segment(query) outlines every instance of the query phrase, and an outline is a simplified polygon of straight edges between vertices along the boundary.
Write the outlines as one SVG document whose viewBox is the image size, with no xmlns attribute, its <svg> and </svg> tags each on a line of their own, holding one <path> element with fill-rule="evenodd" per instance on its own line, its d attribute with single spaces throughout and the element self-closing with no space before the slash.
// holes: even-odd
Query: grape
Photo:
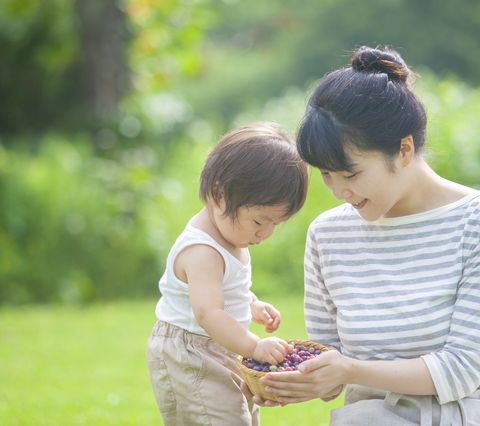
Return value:
<svg viewBox="0 0 480 426">
<path fill-rule="evenodd" d="M 284 360 L 278 364 L 262 363 L 250 358 L 245 358 L 242 360 L 242 364 L 251 369 L 256 371 L 267 372 L 295 371 L 300 363 L 313 358 L 321 354 L 321 350 L 310 347 L 310 348 L 303 345 L 294 345 L 292 352 L 287 353 Z"/>
</svg>

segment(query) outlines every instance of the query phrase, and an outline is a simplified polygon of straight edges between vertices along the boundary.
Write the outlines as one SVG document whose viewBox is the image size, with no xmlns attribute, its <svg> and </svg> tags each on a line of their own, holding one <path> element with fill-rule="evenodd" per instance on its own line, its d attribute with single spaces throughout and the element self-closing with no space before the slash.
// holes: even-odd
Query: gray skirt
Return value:
<svg viewBox="0 0 480 426">
<path fill-rule="evenodd" d="M 440 405 L 435 396 L 418 396 L 398 394 L 356 385 L 348 385 L 345 397 L 345 406 L 331 411 L 331 426 L 442 426 L 480 426 L 480 391 L 478 390 L 467 398 Z"/>
</svg>

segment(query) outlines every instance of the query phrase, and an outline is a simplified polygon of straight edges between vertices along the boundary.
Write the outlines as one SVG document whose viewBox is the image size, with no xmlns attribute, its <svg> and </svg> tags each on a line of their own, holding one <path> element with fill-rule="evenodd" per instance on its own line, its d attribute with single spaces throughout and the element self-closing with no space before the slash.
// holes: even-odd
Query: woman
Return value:
<svg viewBox="0 0 480 426">
<path fill-rule="evenodd" d="M 281 404 L 306 401 L 315 398 L 329 400 L 338 396 L 346 384 L 345 406 L 332 412 L 331 425 L 480 425 L 480 216 L 480 192 L 437 176 L 422 157 L 425 139 L 426 117 L 425 110 L 411 88 L 412 73 L 397 52 L 363 47 L 354 53 L 349 67 L 332 72 L 321 80 L 311 99 L 298 135 L 297 148 L 307 162 L 320 170 L 325 183 L 343 204 L 318 216 L 309 228 L 305 256 L 305 314 L 308 337 L 335 349 L 302 364 L 297 372 L 271 373 L 263 379 L 270 391 L 279 395 Z M 255 396 L 257 403 L 271 407 L 277 404 Z"/>
</svg>

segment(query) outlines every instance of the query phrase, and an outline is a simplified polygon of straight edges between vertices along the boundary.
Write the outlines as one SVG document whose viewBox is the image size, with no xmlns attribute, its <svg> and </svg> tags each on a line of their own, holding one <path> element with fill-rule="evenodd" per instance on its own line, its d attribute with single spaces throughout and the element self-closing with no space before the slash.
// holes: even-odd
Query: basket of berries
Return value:
<svg viewBox="0 0 480 426">
<path fill-rule="evenodd" d="M 275 401 L 277 398 L 275 394 L 266 391 L 264 385 L 258 381 L 267 373 L 276 372 L 295 371 L 300 363 L 307 360 L 315 357 L 328 350 L 326 346 L 312 341 L 302 340 L 288 340 L 289 344 L 293 345 L 293 350 L 287 354 L 284 360 L 278 364 L 261 363 L 251 358 L 244 358 L 239 355 L 238 364 L 242 377 L 248 386 L 251 392 L 267 399 Z"/>
</svg>

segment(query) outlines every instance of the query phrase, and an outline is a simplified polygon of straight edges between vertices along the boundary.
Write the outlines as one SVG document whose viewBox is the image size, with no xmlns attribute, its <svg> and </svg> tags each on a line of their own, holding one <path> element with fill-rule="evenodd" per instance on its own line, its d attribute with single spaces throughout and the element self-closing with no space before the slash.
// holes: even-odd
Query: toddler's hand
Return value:
<svg viewBox="0 0 480 426">
<path fill-rule="evenodd" d="M 270 333 L 278 329 L 280 322 L 280 312 L 270 304 L 259 300 L 255 300 L 257 301 L 252 302 L 250 306 L 251 307 L 252 319 L 256 323 L 264 325 L 265 331 Z"/>
<path fill-rule="evenodd" d="M 292 345 L 289 344 L 285 341 L 276 337 L 270 337 L 259 340 L 256 346 L 252 357 L 256 360 L 262 362 L 267 362 L 271 364 L 277 364 L 283 361 L 287 353 L 293 349 Z"/>
</svg>

